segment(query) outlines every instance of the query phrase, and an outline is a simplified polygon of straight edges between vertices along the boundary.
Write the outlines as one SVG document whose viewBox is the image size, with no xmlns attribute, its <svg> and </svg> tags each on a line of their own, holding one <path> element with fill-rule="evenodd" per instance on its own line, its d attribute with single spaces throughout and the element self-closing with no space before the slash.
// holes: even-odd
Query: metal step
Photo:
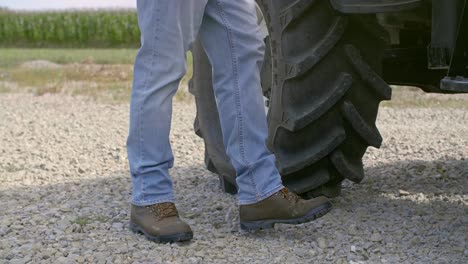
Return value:
<svg viewBox="0 0 468 264">
<path fill-rule="evenodd" d="M 454 77 L 445 77 L 441 82 L 440 88 L 443 90 L 455 92 L 464 93 L 468 93 L 468 78 L 460 77 L 452 78 Z"/>
<path fill-rule="evenodd" d="M 421 0 L 330 0 L 333 8 L 342 13 L 356 14 L 357 13 L 376 13 L 393 12 L 397 12 L 411 9 L 419 7 L 422 2 Z"/>
</svg>

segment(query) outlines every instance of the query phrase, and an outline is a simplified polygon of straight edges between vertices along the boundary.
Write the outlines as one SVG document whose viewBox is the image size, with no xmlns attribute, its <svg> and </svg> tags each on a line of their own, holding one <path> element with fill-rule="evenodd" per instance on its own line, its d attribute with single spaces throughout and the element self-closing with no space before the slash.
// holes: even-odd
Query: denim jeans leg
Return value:
<svg viewBox="0 0 468 264">
<path fill-rule="evenodd" d="M 189 1 L 183 0 L 137 0 L 138 21 L 141 33 L 141 45 L 136 58 L 134 68 L 134 77 L 130 107 L 130 126 L 127 147 L 132 183 L 132 203 L 139 206 L 151 205 L 157 203 L 174 201 L 172 182 L 168 171 L 173 165 L 174 159 L 169 140 L 172 110 L 172 99 L 177 90 L 180 81 L 186 71 L 186 53 L 189 46 L 194 40 L 202 21 L 206 0 Z"/>
<path fill-rule="evenodd" d="M 209 0 L 205 10 L 205 14 L 200 32 L 203 44 L 213 68 L 213 85 L 219 113 L 223 136 L 223 141 L 228 155 L 237 173 L 237 181 L 239 188 L 239 204 L 251 204 L 263 200 L 283 187 L 279 173 L 275 166 L 275 158 L 266 148 L 267 127 L 260 82 L 260 68 L 263 60 L 264 50 L 264 45 L 257 22 L 255 6 L 255 0 Z"/>
</svg>

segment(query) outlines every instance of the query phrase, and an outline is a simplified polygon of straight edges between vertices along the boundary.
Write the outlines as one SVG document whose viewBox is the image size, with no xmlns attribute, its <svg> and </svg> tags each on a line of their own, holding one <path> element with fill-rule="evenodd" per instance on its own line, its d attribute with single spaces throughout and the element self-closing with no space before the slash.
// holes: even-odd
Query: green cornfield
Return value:
<svg viewBox="0 0 468 264">
<path fill-rule="evenodd" d="M 48 48 L 52 47 L 71 48 L 83 48 L 87 47 L 100 48 L 110 48 L 117 47 L 121 48 L 138 47 L 140 42 L 140 33 L 138 28 L 136 10 L 130 10 L 63 11 L 65 12 L 52 11 L 46 12 L 20 12 L 4 10 L 0 10 L 0 47 L 26 47 L 30 48 L 39 47 Z"/>
</svg>

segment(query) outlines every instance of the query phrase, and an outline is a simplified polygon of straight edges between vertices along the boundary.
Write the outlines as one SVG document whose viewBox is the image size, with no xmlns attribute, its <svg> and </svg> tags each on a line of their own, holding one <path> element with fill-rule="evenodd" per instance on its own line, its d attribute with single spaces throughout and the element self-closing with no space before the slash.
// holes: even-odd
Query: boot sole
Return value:
<svg viewBox="0 0 468 264">
<path fill-rule="evenodd" d="M 193 232 L 189 232 L 173 234 L 171 235 L 153 236 L 147 233 L 143 228 L 136 224 L 132 222 L 131 221 L 129 226 L 131 231 L 137 234 L 141 234 L 145 236 L 148 240 L 158 243 L 168 243 L 179 242 L 188 241 L 192 239 L 193 237 Z"/>
<path fill-rule="evenodd" d="M 247 231 L 259 230 L 270 229 L 274 228 L 274 224 L 290 224 L 294 225 L 309 222 L 317 219 L 327 214 L 332 208 L 332 204 L 329 202 L 309 211 L 305 216 L 297 218 L 291 219 L 272 219 L 253 221 L 240 221 L 240 226 L 242 230 Z"/>
</svg>

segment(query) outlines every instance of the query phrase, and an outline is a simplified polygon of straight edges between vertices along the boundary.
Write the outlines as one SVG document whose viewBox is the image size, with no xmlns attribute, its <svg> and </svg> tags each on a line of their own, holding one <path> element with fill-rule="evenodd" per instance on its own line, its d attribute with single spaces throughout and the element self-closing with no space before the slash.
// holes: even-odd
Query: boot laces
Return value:
<svg viewBox="0 0 468 264">
<path fill-rule="evenodd" d="M 148 211 L 153 214 L 153 215 L 157 220 L 165 218 L 174 216 L 178 216 L 178 212 L 174 204 L 175 203 L 171 203 L 167 202 L 165 203 L 161 203 L 148 206 L 145 207 L 150 210 Z"/>
<path fill-rule="evenodd" d="M 299 196 L 291 192 L 286 188 L 284 188 L 277 192 L 277 195 L 280 195 L 285 199 L 289 201 L 297 202 L 300 198 Z"/>
</svg>

